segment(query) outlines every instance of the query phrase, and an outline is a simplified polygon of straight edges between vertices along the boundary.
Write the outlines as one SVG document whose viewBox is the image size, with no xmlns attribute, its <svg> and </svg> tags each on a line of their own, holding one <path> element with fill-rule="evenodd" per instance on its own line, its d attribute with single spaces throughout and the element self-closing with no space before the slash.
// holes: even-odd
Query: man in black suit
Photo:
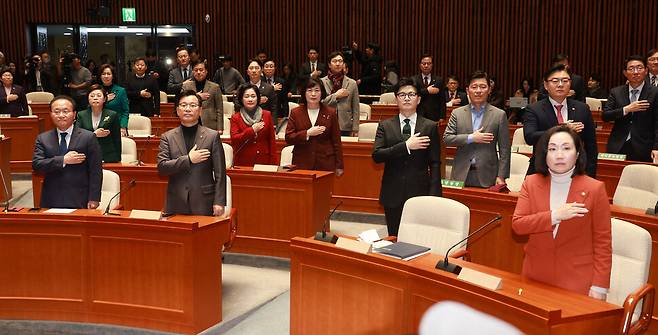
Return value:
<svg viewBox="0 0 658 335">
<path fill-rule="evenodd" d="M 447 77 L 448 80 L 446 84 L 445 96 L 446 106 L 451 106 L 455 107 L 464 106 L 468 104 L 468 98 L 466 93 L 460 86 L 459 80 L 457 76 L 452 74 Z"/>
<path fill-rule="evenodd" d="M 584 143 L 587 156 L 586 173 L 595 179 L 598 152 L 596 142 L 595 125 L 590 111 L 587 105 L 572 98 L 568 98 L 570 89 L 571 77 L 565 65 L 558 64 L 547 71 L 544 75 L 544 87 L 548 93 L 548 97 L 525 107 L 523 128 L 525 141 L 530 145 L 536 146 L 539 139 L 547 130 L 559 124 L 566 124 L 579 134 Z M 531 159 L 527 174 L 535 174 L 534 155 Z"/>
<path fill-rule="evenodd" d="M 32 165 L 34 171 L 45 175 L 41 194 L 40 207 L 53 208 L 83 208 L 94 209 L 98 207 L 101 195 L 102 175 L 102 156 L 100 147 L 93 132 L 74 126 L 74 121 L 76 116 L 74 100 L 67 96 L 58 96 L 51 101 L 50 106 L 52 120 L 56 128 L 40 134 L 37 138 L 34 151 Z"/>
<path fill-rule="evenodd" d="M 648 52 L 646 61 L 646 65 L 648 69 L 648 74 L 646 78 L 645 82 L 649 83 L 651 86 L 658 87 L 658 48 L 656 49 L 652 49 Z"/>
<path fill-rule="evenodd" d="M 130 112 L 149 117 L 160 114 L 160 93 L 157 80 L 150 75 L 146 73 L 147 67 L 145 58 L 137 57 L 133 64 L 133 74 L 128 76 L 125 86 L 127 95 L 130 103 Z"/>
<path fill-rule="evenodd" d="M 265 61 L 263 71 L 263 78 L 265 82 L 273 86 L 275 92 L 277 96 L 278 110 L 278 114 L 279 122 L 288 117 L 289 112 L 288 97 L 289 90 L 289 86 L 284 85 L 285 83 L 284 79 L 276 75 L 276 65 L 273 59 L 269 59 Z"/>
<path fill-rule="evenodd" d="M 439 121 L 439 119 L 445 119 L 445 113 L 446 109 L 445 102 L 445 96 L 442 90 L 444 86 L 442 78 L 440 76 L 432 75 L 433 61 L 433 57 L 428 54 L 423 54 L 419 65 L 421 73 L 412 77 L 413 80 L 418 90 L 421 100 L 418 106 L 418 110 L 419 114 L 428 119 L 435 121 Z"/>
<path fill-rule="evenodd" d="M 569 56 L 566 54 L 558 54 L 551 60 L 551 67 L 558 65 L 564 65 L 567 71 L 571 73 L 571 88 L 568 97 L 580 101 L 584 103 L 586 99 L 587 92 L 585 82 L 581 76 L 573 73 L 570 66 Z M 538 100 L 541 100 L 547 98 L 547 92 L 545 87 L 540 87 L 538 96 Z"/>
<path fill-rule="evenodd" d="M 192 75 L 192 68 L 190 65 L 190 58 L 187 48 L 181 47 L 176 49 L 177 66 L 171 69 L 169 73 L 167 84 L 167 94 L 173 94 L 178 95 L 181 91 L 182 87 L 182 83 L 186 80 L 190 79 Z"/>
<path fill-rule="evenodd" d="M 618 86 L 612 89 L 602 113 L 602 119 L 609 122 L 614 121 L 614 125 L 607 143 L 607 151 L 613 153 L 626 154 L 628 160 L 648 162 L 658 158 L 658 89 L 645 82 L 647 71 L 643 56 L 635 55 L 625 59 L 624 73 L 629 84 Z"/>
<path fill-rule="evenodd" d="M 327 75 L 327 65 L 318 61 L 319 55 L 318 49 L 315 47 L 309 47 L 307 53 L 308 61 L 304 62 L 300 67 L 298 78 L 298 82 L 304 82 L 310 78 L 318 79 L 323 77 Z"/>
<path fill-rule="evenodd" d="M 384 208 L 388 232 L 390 236 L 397 236 L 404 204 L 406 200 L 413 197 L 426 195 L 441 196 L 442 190 L 440 179 L 440 146 L 437 123 L 418 115 L 416 111 L 421 99 L 418 95 L 416 87 L 411 79 L 403 78 L 400 82 L 395 91 L 400 114 L 395 117 L 382 121 L 377 129 L 372 157 L 375 162 L 385 164 L 379 201 Z"/>
</svg>

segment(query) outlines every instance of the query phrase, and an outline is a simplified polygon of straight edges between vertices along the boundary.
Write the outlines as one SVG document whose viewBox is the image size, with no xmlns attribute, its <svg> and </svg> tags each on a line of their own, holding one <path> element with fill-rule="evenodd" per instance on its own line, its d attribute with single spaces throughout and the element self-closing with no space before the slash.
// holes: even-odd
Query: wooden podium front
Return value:
<svg viewBox="0 0 658 335">
<path fill-rule="evenodd" d="M 435 269 L 435 264 L 443 257 L 429 253 L 407 262 L 375 254 L 362 254 L 338 248 L 334 245 L 305 238 L 294 238 L 291 243 L 291 302 L 290 329 L 292 334 L 403 334 L 416 333 L 423 313 L 435 302 L 449 300 L 460 302 L 512 324 L 526 334 L 617 334 L 622 317 L 623 308 L 578 294 L 526 279 L 518 275 L 472 263 L 456 261 L 463 266 L 503 278 L 502 290 L 491 291 L 457 279 L 456 275 Z"/>
<path fill-rule="evenodd" d="M 0 139 L 0 171 L 2 171 L 2 177 L 0 177 L 0 204 L 10 200 L 12 198 L 11 169 L 10 165 L 11 147 L 11 138 L 5 137 Z"/>
<path fill-rule="evenodd" d="M 289 172 L 270 172 L 254 171 L 250 168 L 242 167 L 237 167 L 227 172 L 231 179 L 233 194 L 233 206 L 239 214 L 239 219 L 237 235 L 231 251 L 282 257 L 290 257 L 289 245 L 292 238 L 298 236 L 310 236 L 321 230 L 330 210 L 330 201 L 334 176 L 333 172 L 301 170 Z"/>
<path fill-rule="evenodd" d="M 56 320 L 112 324 L 181 333 L 195 334 L 220 322 L 222 318 L 221 289 L 221 248 L 229 239 L 229 218 L 220 218 L 176 215 L 165 220 L 130 219 L 126 211 L 120 216 L 101 216 L 97 210 L 78 210 L 71 214 L 58 214 L 32 213 L 25 210 L 19 213 L 0 213 L 0 301 L 0 319 L 13 319 Z"/>
<path fill-rule="evenodd" d="M 10 158 L 11 164 L 11 168 L 13 172 L 30 172 L 32 169 L 32 159 L 36 138 L 44 130 L 44 119 L 33 117 L 28 117 L 24 118 L 0 118 L 0 129 L 3 135 L 12 138 L 11 145 L 11 154 Z"/>
</svg>

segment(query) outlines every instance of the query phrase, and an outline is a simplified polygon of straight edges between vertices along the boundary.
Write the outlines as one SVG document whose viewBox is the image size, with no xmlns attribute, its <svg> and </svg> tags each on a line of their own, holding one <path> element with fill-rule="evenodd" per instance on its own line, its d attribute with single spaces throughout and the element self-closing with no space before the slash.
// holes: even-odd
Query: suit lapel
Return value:
<svg viewBox="0 0 658 335">
<path fill-rule="evenodd" d="M 549 124 L 550 122 L 549 126 L 554 126 L 558 124 L 558 122 L 555 110 L 552 105 L 548 97 L 541 101 L 542 102 L 544 106 L 544 110 L 546 113 L 548 118 Z"/>
<path fill-rule="evenodd" d="M 315 125 L 320 126 L 324 126 L 327 128 L 329 128 L 328 120 L 328 116 L 326 108 L 322 105 L 321 106 L 318 115 Z M 309 123 L 310 125 L 310 121 L 309 119 Z"/>
<path fill-rule="evenodd" d="M 204 148 L 204 144 L 206 140 L 207 136 L 208 137 L 203 127 L 201 126 L 199 126 L 196 133 L 195 138 L 196 139 L 195 144 L 197 144 L 197 148 Z"/>
<path fill-rule="evenodd" d="M 630 97 L 629 85 L 627 84 L 623 87 L 625 87 L 624 91 L 622 93 L 622 106 L 626 106 L 626 105 L 630 104 Z M 632 114 L 634 113 L 630 113 L 628 114 Z"/>
<path fill-rule="evenodd" d="M 394 125 L 393 123 L 394 130 L 393 135 L 394 133 L 398 142 L 404 141 L 403 136 L 402 138 L 401 121 L 399 113 L 394 119 Z M 416 126 L 417 130 L 420 126 L 417 119 Z"/>
<path fill-rule="evenodd" d="M 182 125 L 174 129 L 175 135 L 173 138 L 175 144 L 181 154 L 183 154 L 187 153 L 186 147 L 184 142 L 184 138 L 182 132 Z"/>
<path fill-rule="evenodd" d="M 70 140 L 68 147 L 68 150 L 71 151 L 72 149 L 77 147 L 77 144 L 79 140 L 80 134 L 80 128 L 75 126 L 74 126 L 72 130 L 72 132 Z"/>
</svg>

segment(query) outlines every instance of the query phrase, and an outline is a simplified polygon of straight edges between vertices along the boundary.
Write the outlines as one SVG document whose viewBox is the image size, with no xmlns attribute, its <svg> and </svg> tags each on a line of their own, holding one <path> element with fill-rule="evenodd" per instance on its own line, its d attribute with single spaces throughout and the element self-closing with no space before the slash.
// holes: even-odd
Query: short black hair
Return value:
<svg viewBox="0 0 658 335">
<path fill-rule="evenodd" d="M 94 84 L 90 86 L 88 90 L 87 97 L 88 97 L 90 93 L 96 90 L 100 90 L 102 92 L 105 99 L 106 101 L 107 99 L 107 92 L 102 85 L 98 84 Z"/>
<path fill-rule="evenodd" d="M 487 83 L 487 85 L 491 85 L 490 84 L 489 80 L 490 78 L 486 72 L 481 70 L 476 70 L 471 74 L 469 78 L 468 84 L 469 86 L 472 82 L 473 81 L 477 79 L 485 79 Z"/>
<path fill-rule="evenodd" d="M 52 112 L 52 106 L 54 103 L 55 102 L 59 100 L 65 100 L 71 103 L 73 108 L 74 113 L 76 110 L 76 104 L 74 99 L 67 95 L 58 95 L 53 98 L 49 104 L 49 108 Z"/>
<path fill-rule="evenodd" d="M 547 177 L 550 173 L 546 161 L 546 156 L 548 152 L 548 144 L 551 137 L 555 134 L 561 132 L 569 133 L 574 142 L 576 151 L 578 156 L 577 157 L 574 171 L 572 176 L 585 174 L 585 170 L 587 162 L 587 157 L 583 142 L 579 135 L 567 125 L 559 125 L 551 128 L 544 133 L 536 144 L 535 159 L 535 171 Z"/>
<path fill-rule="evenodd" d="M 544 81 L 548 81 L 548 78 L 553 74 L 557 72 L 565 71 L 568 73 L 569 77 L 571 77 L 571 73 L 564 64 L 556 64 L 558 65 L 554 65 L 550 68 L 544 73 L 543 78 Z"/>
<path fill-rule="evenodd" d="M 194 96 L 197 100 L 199 105 L 201 105 L 202 102 L 200 97 L 196 94 L 198 93 L 192 90 L 184 90 L 186 91 L 182 91 L 177 97 L 175 105 L 175 108 L 177 108 L 182 98 L 189 96 Z"/>
<path fill-rule="evenodd" d="M 207 71 L 209 71 L 208 65 L 206 59 L 202 57 L 200 57 L 198 62 L 194 64 L 192 68 L 196 67 L 198 65 L 202 64 L 206 70 Z"/>
<path fill-rule="evenodd" d="M 318 53 L 319 55 L 319 49 L 315 46 L 310 46 L 307 48 L 307 52 L 308 54 L 311 50 L 315 50 L 317 54 Z"/>
<path fill-rule="evenodd" d="M 344 60 L 345 58 L 342 52 L 340 51 L 334 51 L 330 53 L 327 58 L 327 62 L 330 63 L 332 59 L 338 56 L 341 56 L 343 59 Z"/>
<path fill-rule="evenodd" d="M 247 69 L 251 63 L 254 62 L 255 62 L 260 66 L 261 70 L 263 69 L 264 65 L 261 61 L 255 58 L 251 58 L 253 59 L 249 59 L 247 63 Z"/>
<path fill-rule="evenodd" d="M 422 62 L 422 59 L 425 58 L 430 58 L 433 62 L 433 56 L 429 53 L 423 53 L 420 58 L 420 62 Z"/>
<path fill-rule="evenodd" d="M 600 83 L 601 81 L 601 76 L 597 73 L 591 73 L 590 76 L 591 79 L 595 81 Z"/>
<path fill-rule="evenodd" d="M 626 57 L 624 60 L 624 68 L 622 69 L 626 70 L 628 63 L 632 61 L 638 61 L 642 62 L 643 66 L 646 66 L 646 60 L 641 56 L 636 54 Z"/>
<path fill-rule="evenodd" d="M 257 100 L 259 103 L 261 95 L 261 94 L 258 87 L 255 85 L 248 82 L 247 83 L 240 85 L 237 90 L 234 101 L 236 101 L 236 104 L 240 107 L 244 107 L 243 104 L 243 97 L 245 93 L 248 89 L 253 89 L 255 92 L 257 96 Z"/>
<path fill-rule="evenodd" d="M 321 100 L 325 99 L 327 95 L 327 93 L 324 86 L 320 80 L 315 78 L 309 78 L 304 81 L 300 87 L 300 103 L 306 105 L 307 103 L 305 95 L 305 91 L 310 88 L 317 86 L 319 86 L 321 93 Z"/>
<path fill-rule="evenodd" d="M 446 81 L 446 85 L 447 83 L 450 79 L 457 81 L 458 83 L 460 82 L 459 77 L 455 74 L 449 74 L 447 77 L 448 80 Z"/>
<path fill-rule="evenodd" d="M 396 86 L 395 84 L 394 91 L 396 95 L 402 87 L 407 86 L 413 86 L 417 93 L 419 91 L 418 88 L 413 80 L 407 77 L 405 77 L 401 79 L 400 80 Z"/>
<path fill-rule="evenodd" d="M 188 52 L 188 56 L 189 55 L 189 51 L 186 47 L 182 46 L 181 46 L 177 48 L 176 47 L 175 54 L 177 56 L 179 52 L 184 51 Z"/>
<path fill-rule="evenodd" d="M 551 65 L 554 65 L 558 63 L 567 60 L 565 61 L 569 62 L 569 58 L 568 54 L 564 53 L 559 53 L 554 56 L 551 61 Z"/>
<path fill-rule="evenodd" d="M 144 61 L 142 62 L 146 63 L 146 61 L 145 57 L 140 57 L 142 56 L 135 58 L 133 62 L 133 66 L 136 62 L 140 61 Z"/>
<path fill-rule="evenodd" d="M 647 62 L 649 57 L 650 58 L 653 54 L 658 53 L 658 48 L 654 48 L 650 49 L 646 56 Z"/>
</svg>

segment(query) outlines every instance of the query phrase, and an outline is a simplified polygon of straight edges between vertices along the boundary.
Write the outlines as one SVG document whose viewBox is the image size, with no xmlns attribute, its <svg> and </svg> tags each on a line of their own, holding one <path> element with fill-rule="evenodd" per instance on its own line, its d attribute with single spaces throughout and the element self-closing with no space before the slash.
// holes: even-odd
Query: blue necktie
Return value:
<svg viewBox="0 0 658 335">
<path fill-rule="evenodd" d="M 60 134 L 61 138 L 59 146 L 59 153 L 60 155 L 64 155 L 66 154 L 68 150 L 66 140 L 67 133 L 65 132 Z"/>
</svg>

